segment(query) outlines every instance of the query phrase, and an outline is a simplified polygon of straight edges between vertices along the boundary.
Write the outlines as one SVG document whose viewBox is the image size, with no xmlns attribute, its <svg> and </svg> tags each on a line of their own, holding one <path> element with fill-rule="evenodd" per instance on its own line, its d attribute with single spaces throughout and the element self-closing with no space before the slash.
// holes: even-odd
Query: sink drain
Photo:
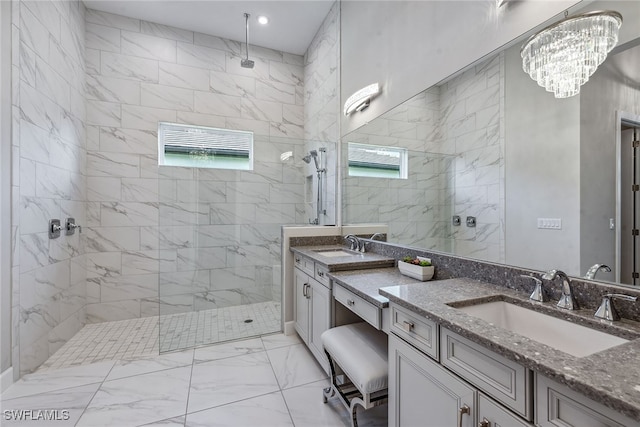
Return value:
<svg viewBox="0 0 640 427">
<path fill-rule="evenodd" d="M 252 323 L 253 321 L 253 319 L 248 319 L 244 320 L 244 323 Z"/>
</svg>

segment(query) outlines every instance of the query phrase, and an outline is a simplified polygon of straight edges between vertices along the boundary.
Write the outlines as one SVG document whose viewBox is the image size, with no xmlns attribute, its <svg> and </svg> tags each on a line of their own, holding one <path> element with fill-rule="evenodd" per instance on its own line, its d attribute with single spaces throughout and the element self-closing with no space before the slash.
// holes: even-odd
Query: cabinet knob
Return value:
<svg viewBox="0 0 640 427">
<path fill-rule="evenodd" d="M 411 322 L 405 320 L 402 325 L 403 329 L 407 332 L 410 332 L 415 325 Z"/>
<path fill-rule="evenodd" d="M 479 424 L 478 426 L 481 427 L 491 427 L 491 422 L 485 418 L 483 418 L 483 419 Z"/>
<path fill-rule="evenodd" d="M 324 272 L 320 271 L 318 271 L 318 276 L 320 277 L 324 277 Z"/>
<path fill-rule="evenodd" d="M 347 299 L 347 303 L 350 307 L 351 306 L 355 305 L 355 301 L 350 299 Z"/>
<path fill-rule="evenodd" d="M 296 263 L 299 263 L 301 261 L 300 258 L 296 257 L 295 260 Z"/>
</svg>

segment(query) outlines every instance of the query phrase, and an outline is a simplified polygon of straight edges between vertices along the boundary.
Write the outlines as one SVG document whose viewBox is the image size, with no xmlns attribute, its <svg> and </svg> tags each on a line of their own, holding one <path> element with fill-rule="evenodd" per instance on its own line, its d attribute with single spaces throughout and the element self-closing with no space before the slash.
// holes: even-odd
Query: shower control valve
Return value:
<svg viewBox="0 0 640 427">
<path fill-rule="evenodd" d="M 82 227 L 75 222 L 75 218 L 70 217 L 66 219 L 66 235 L 74 235 L 77 228 L 80 234 L 82 231 Z"/>
<path fill-rule="evenodd" d="M 50 239 L 54 239 L 59 237 L 61 233 L 62 227 L 59 219 L 51 219 L 49 222 L 48 231 L 48 235 Z"/>
</svg>

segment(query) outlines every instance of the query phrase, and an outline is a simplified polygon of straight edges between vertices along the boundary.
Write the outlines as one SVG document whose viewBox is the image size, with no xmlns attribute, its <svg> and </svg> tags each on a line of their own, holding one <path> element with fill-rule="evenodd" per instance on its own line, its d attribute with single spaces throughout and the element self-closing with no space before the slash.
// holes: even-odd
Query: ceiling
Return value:
<svg viewBox="0 0 640 427">
<path fill-rule="evenodd" d="M 335 0 L 311 0 L 279 1 L 263 0 L 253 1 L 237 0 L 233 1 L 195 0 L 85 0 L 85 4 L 89 8 L 207 34 L 238 41 L 245 42 L 245 20 L 243 13 L 250 13 L 249 30 L 249 44 L 301 55 L 305 53 L 313 38 L 333 4 Z M 260 25 L 256 19 L 259 15 L 266 15 L 270 20 L 267 25 Z"/>
</svg>

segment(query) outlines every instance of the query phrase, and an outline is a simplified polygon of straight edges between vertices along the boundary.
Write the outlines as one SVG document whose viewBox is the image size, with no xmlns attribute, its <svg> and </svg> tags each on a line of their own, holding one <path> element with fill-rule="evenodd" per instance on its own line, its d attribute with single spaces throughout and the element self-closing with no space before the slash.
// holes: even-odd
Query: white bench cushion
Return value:
<svg viewBox="0 0 640 427">
<path fill-rule="evenodd" d="M 355 386 L 363 393 L 371 393 L 388 388 L 388 344 L 387 335 L 363 322 L 336 327 L 323 332 L 321 336 L 322 343 L 325 349 L 331 356 L 335 363 L 339 365 Z"/>
</svg>

